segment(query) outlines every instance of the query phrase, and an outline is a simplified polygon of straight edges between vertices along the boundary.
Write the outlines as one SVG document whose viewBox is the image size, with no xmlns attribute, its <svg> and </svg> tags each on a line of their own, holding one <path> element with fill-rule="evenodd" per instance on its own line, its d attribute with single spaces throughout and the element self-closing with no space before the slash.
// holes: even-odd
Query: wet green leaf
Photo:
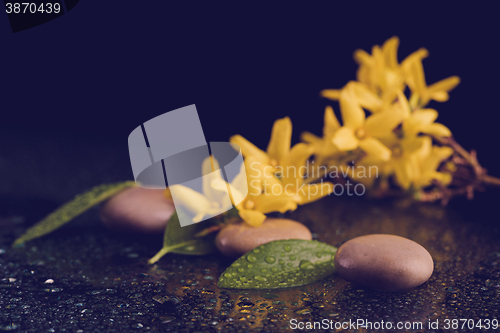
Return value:
<svg viewBox="0 0 500 333">
<path fill-rule="evenodd" d="M 335 269 L 333 260 L 337 249 L 327 244 L 316 241 L 292 240 L 275 241 L 264 244 L 250 251 L 238 259 L 222 273 L 219 279 L 218 286 L 222 288 L 249 289 L 268 289 L 281 288 L 305 285 L 317 281 L 334 273 Z"/>
<path fill-rule="evenodd" d="M 76 196 L 73 200 L 65 204 L 36 224 L 30 228 L 14 242 L 13 246 L 35 239 L 52 232 L 94 206 L 107 199 L 119 192 L 128 187 L 136 186 L 135 182 L 131 181 L 126 182 L 100 185 L 95 187 L 88 191 Z"/>
<path fill-rule="evenodd" d="M 209 234 L 203 237 L 195 237 L 196 234 L 205 229 L 211 225 L 211 221 L 209 220 L 182 227 L 180 226 L 179 215 L 184 214 L 182 210 L 176 208 L 176 212 L 171 217 L 168 222 L 165 230 L 163 247 L 154 257 L 149 260 L 149 264 L 153 264 L 166 254 L 170 252 L 175 253 L 193 255 L 202 255 L 212 253 L 216 251 L 214 240 L 215 234 Z"/>
</svg>

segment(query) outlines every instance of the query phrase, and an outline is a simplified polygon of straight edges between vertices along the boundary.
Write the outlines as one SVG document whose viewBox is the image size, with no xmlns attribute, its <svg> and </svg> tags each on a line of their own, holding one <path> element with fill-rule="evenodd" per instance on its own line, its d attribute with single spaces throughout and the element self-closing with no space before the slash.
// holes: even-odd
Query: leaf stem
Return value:
<svg viewBox="0 0 500 333">
<path fill-rule="evenodd" d="M 183 247 L 192 243 L 196 243 L 196 240 L 189 240 L 184 242 L 173 245 L 172 246 L 164 247 L 154 256 L 150 259 L 148 261 L 149 264 L 153 264 L 155 263 L 165 255 L 171 251 L 175 249 Z"/>
</svg>

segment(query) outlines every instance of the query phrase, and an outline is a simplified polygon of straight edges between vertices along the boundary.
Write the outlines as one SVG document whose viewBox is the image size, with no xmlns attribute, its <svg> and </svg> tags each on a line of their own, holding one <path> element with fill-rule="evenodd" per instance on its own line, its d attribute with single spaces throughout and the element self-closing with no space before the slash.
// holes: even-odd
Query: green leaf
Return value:
<svg viewBox="0 0 500 333">
<path fill-rule="evenodd" d="M 109 198 L 119 192 L 128 187 L 136 186 L 135 182 L 131 181 L 127 181 L 127 182 L 99 185 L 84 193 L 76 196 L 73 200 L 65 204 L 36 224 L 30 228 L 14 242 L 13 246 L 23 243 L 50 233 L 81 214 L 93 206 Z"/>
<path fill-rule="evenodd" d="M 262 245 L 250 251 L 238 259 L 221 274 L 218 283 L 219 288 L 252 289 L 273 289 L 305 285 L 317 281 L 334 273 L 335 269 L 333 259 L 337 249 L 327 244 L 316 241 L 297 240 L 296 239 L 274 241 Z"/>
<path fill-rule="evenodd" d="M 154 257 L 149 260 L 149 264 L 153 264 L 166 254 L 170 252 L 175 253 L 193 255 L 200 255 L 209 254 L 215 252 L 216 250 L 214 239 L 215 235 L 211 234 L 199 238 L 195 237 L 196 234 L 210 226 L 211 222 L 210 220 L 205 221 L 182 227 L 180 225 L 179 217 L 177 216 L 184 214 L 181 208 L 176 208 L 176 210 L 169 220 L 165 229 L 163 247 Z"/>
</svg>

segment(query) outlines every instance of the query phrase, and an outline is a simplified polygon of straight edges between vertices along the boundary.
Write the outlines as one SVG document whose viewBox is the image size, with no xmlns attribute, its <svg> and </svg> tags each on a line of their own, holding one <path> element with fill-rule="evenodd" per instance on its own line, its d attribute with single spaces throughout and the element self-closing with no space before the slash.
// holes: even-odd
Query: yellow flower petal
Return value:
<svg viewBox="0 0 500 333">
<path fill-rule="evenodd" d="M 364 84 L 357 82 L 351 82 L 350 85 L 360 105 L 370 111 L 375 112 L 379 111 L 382 105 L 382 100 Z"/>
<path fill-rule="evenodd" d="M 424 48 L 420 48 L 420 49 L 412 53 L 408 56 L 402 61 L 401 65 L 406 71 L 413 61 L 422 61 L 424 58 L 428 57 L 429 53 L 427 49 Z"/>
<path fill-rule="evenodd" d="M 403 119 L 409 116 L 411 112 L 412 108 L 411 110 L 410 104 L 408 100 L 404 94 L 402 90 L 400 90 L 396 92 L 397 100 L 397 104 L 395 104 L 401 113 L 403 117 Z"/>
<path fill-rule="evenodd" d="M 333 144 L 341 151 L 347 151 L 356 149 L 359 145 L 359 140 L 355 137 L 353 129 L 344 126 L 337 131 L 335 133 L 332 139 Z"/>
<path fill-rule="evenodd" d="M 323 140 L 319 137 L 309 132 L 303 132 L 301 135 L 301 140 L 308 143 L 315 145 L 316 144 L 320 144 L 322 141 Z"/>
<path fill-rule="evenodd" d="M 372 56 L 374 60 L 374 64 L 373 68 L 374 76 L 376 77 L 378 85 L 379 85 L 382 90 L 385 90 L 387 87 L 385 79 L 384 71 L 385 67 L 384 57 L 382 51 L 378 45 L 376 45 L 372 47 Z"/>
<path fill-rule="evenodd" d="M 388 110 L 390 111 L 385 111 L 374 114 L 368 117 L 365 124 L 365 130 L 367 135 L 377 137 L 384 137 L 391 133 L 402 121 L 402 117 L 401 113 L 393 110 Z"/>
<path fill-rule="evenodd" d="M 400 65 L 404 72 L 406 77 L 406 81 L 411 90 L 420 94 L 425 93 L 425 87 L 426 89 L 425 81 L 425 77 L 423 71 L 422 60 L 428 56 L 428 52 L 424 47 L 410 54 Z"/>
<path fill-rule="evenodd" d="M 307 144 L 303 143 L 299 143 L 293 146 L 289 154 L 285 158 L 283 162 L 283 174 L 281 179 L 284 187 L 288 184 L 292 184 L 292 186 L 301 185 L 304 175 L 306 172 L 306 162 L 313 153 L 314 151 L 313 147 Z"/>
<path fill-rule="evenodd" d="M 364 122 L 365 118 L 365 113 L 359 104 L 355 95 L 349 83 L 341 92 L 339 101 L 342 118 L 344 126 L 348 127 L 355 130 L 362 126 Z"/>
<path fill-rule="evenodd" d="M 360 65 L 356 73 L 356 76 L 358 81 L 371 87 L 373 85 L 370 79 L 370 70 L 368 66 L 364 65 Z"/>
<path fill-rule="evenodd" d="M 271 187 L 275 184 L 281 185 L 281 182 L 276 178 L 274 174 L 276 170 L 275 168 L 267 164 L 262 163 L 254 158 L 250 157 L 245 159 L 245 165 L 247 178 L 248 190 L 249 196 L 256 197 L 254 196 L 259 196 L 264 189 L 264 184 Z"/>
<path fill-rule="evenodd" d="M 409 74 L 412 79 L 411 80 L 413 84 L 412 90 L 415 90 L 421 97 L 425 96 L 427 86 L 426 85 L 425 76 L 422 63 L 420 60 L 416 60 L 411 66 L 410 69 Z"/>
<path fill-rule="evenodd" d="M 202 186 L 204 195 L 211 201 L 220 202 L 224 194 L 210 185 L 212 181 L 217 180 L 223 181 L 221 173 L 219 164 L 217 160 L 211 156 L 207 157 L 202 163 L 202 176 L 203 174 L 202 182 Z"/>
<path fill-rule="evenodd" d="M 438 116 L 438 112 L 436 110 L 427 108 L 428 109 L 421 109 L 414 112 L 413 111 L 412 117 L 416 120 L 421 124 L 424 125 L 428 125 L 432 123 L 436 120 Z"/>
<path fill-rule="evenodd" d="M 414 137 L 412 138 L 404 139 L 400 141 L 400 145 L 402 150 L 403 150 L 403 153 L 409 154 L 413 154 L 427 144 L 432 145 L 432 140 L 428 137 Z"/>
<path fill-rule="evenodd" d="M 415 135 L 421 132 L 424 127 L 433 123 L 438 116 L 437 110 L 431 109 L 422 109 L 413 112 L 403 123 L 403 129 L 406 135 Z"/>
<path fill-rule="evenodd" d="M 294 211 L 297 207 L 297 205 L 293 198 L 292 192 L 287 188 L 282 187 L 280 188 L 276 186 L 270 190 L 268 194 L 264 194 L 251 200 L 256 204 L 254 209 L 259 211 L 265 214 L 272 212 L 279 212 L 284 213 L 289 210 Z"/>
<path fill-rule="evenodd" d="M 452 134 L 450 130 L 445 126 L 443 124 L 437 123 L 431 123 L 433 124 L 426 125 L 422 127 L 421 132 L 424 133 L 437 137 L 450 137 Z"/>
<path fill-rule="evenodd" d="M 427 98 L 423 100 L 424 101 L 420 104 L 424 105 L 428 103 L 430 99 L 440 102 L 445 102 L 449 100 L 449 94 L 445 91 L 435 91 L 431 93 L 430 94 L 428 90 L 427 93 Z"/>
<path fill-rule="evenodd" d="M 336 89 L 325 89 L 320 92 L 320 94 L 322 97 L 337 101 L 339 99 L 340 95 L 340 90 Z"/>
<path fill-rule="evenodd" d="M 271 137 L 269 144 L 267 148 L 267 152 L 270 158 L 276 160 L 279 164 L 282 159 L 288 152 L 290 148 L 291 143 L 292 129 L 292 124 L 290 118 L 286 117 L 285 118 L 276 120 L 273 126 Z"/>
<path fill-rule="evenodd" d="M 399 39 L 397 36 L 393 36 L 384 43 L 382 47 L 382 51 L 384 56 L 386 66 L 392 69 L 397 69 L 399 66 L 397 56 L 397 52 L 399 45 Z"/>
<path fill-rule="evenodd" d="M 252 156 L 262 163 L 267 163 L 269 162 L 269 158 L 267 154 L 263 151 L 258 148 L 250 142 L 240 135 L 235 135 L 230 138 L 230 142 L 236 144 L 240 147 L 242 153 L 245 158 L 248 157 Z"/>
<path fill-rule="evenodd" d="M 444 91 L 448 92 L 454 89 L 460 82 L 460 78 L 457 76 L 452 76 L 447 78 L 446 78 L 428 86 L 429 93 L 433 94 L 431 93 L 438 91 Z"/>
<path fill-rule="evenodd" d="M 384 145 L 378 140 L 374 138 L 365 138 L 367 139 L 360 140 L 359 143 L 360 148 L 368 154 L 372 156 L 376 157 L 384 161 L 388 161 L 390 159 L 391 155 L 391 150 Z"/>
<path fill-rule="evenodd" d="M 373 64 L 373 60 L 371 56 L 365 51 L 361 49 L 359 49 L 355 51 L 353 57 L 356 62 L 361 65 L 365 65 L 372 66 Z"/>
<path fill-rule="evenodd" d="M 248 224 L 254 227 L 260 227 L 266 218 L 266 216 L 262 213 L 258 211 L 252 210 L 239 210 L 239 215 L 242 219 L 244 221 Z"/>
<path fill-rule="evenodd" d="M 425 172 L 435 171 L 443 161 L 452 155 L 453 151 L 452 147 L 443 147 L 433 146 L 432 150 L 426 159 L 421 162 L 421 169 Z"/>
<path fill-rule="evenodd" d="M 180 204 L 189 210 L 193 213 L 198 214 L 202 214 L 202 217 L 209 209 L 211 204 L 207 197 L 200 193 L 192 189 L 182 185 L 173 185 L 169 187 L 174 200 L 174 204 Z"/>
<path fill-rule="evenodd" d="M 414 177 L 413 172 L 413 168 L 411 164 L 412 162 L 408 159 L 398 159 L 393 161 L 394 170 L 396 178 L 396 180 L 400 185 L 403 189 L 408 190 L 412 183 Z"/>
<path fill-rule="evenodd" d="M 324 119 L 323 136 L 327 136 L 332 134 L 340 128 L 341 126 L 337 118 L 334 113 L 333 109 L 330 105 L 325 108 Z"/>
</svg>

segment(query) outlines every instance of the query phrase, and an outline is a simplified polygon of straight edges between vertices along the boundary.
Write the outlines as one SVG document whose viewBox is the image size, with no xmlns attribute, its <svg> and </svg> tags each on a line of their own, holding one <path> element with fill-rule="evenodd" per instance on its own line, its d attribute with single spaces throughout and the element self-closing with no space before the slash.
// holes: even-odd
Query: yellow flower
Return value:
<svg viewBox="0 0 500 333">
<path fill-rule="evenodd" d="M 282 119 L 276 120 L 273 127 L 270 141 L 267 148 L 267 153 L 258 148 L 250 142 L 240 135 L 235 135 L 230 138 L 230 142 L 237 144 L 240 148 L 244 157 L 252 156 L 261 163 L 275 167 L 281 163 L 285 155 L 289 154 L 291 142 L 292 128 L 291 120 L 287 117 Z"/>
<path fill-rule="evenodd" d="M 412 110 L 406 97 L 401 90 L 397 93 L 398 101 L 404 119 L 402 124 L 403 134 L 405 136 L 414 136 L 422 133 L 437 137 L 447 137 L 451 136 L 451 132 L 447 127 L 442 124 L 433 122 L 438 118 L 438 112 L 433 109 L 421 109 L 417 108 Z"/>
<path fill-rule="evenodd" d="M 441 102 L 447 101 L 449 97 L 448 92 L 455 88 L 460 82 L 459 76 L 452 76 L 431 85 L 427 86 L 423 69 L 422 60 L 428 56 L 428 50 L 422 48 L 412 53 L 399 64 L 397 54 L 400 39 L 394 36 L 386 41 L 381 47 L 375 45 L 372 49 L 372 55 L 363 50 L 355 50 L 354 59 L 359 65 L 357 73 L 358 84 L 356 93 L 362 106 L 372 112 L 382 109 L 393 101 L 398 90 L 404 90 L 407 84 L 412 92 L 410 103 L 413 107 L 422 107 L 428 104 L 431 99 Z M 321 96 L 334 100 L 339 100 L 341 91 L 334 89 L 326 89 L 321 92 Z"/>
<path fill-rule="evenodd" d="M 441 162 L 450 156 L 453 150 L 449 147 L 440 147 L 432 145 L 432 139 L 426 136 L 398 138 L 395 134 L 385 138 L 384 143 L 392 150 L 392 158 L 386 162 L 379 162 L 375 160 L 362 159 L 359 164 L 369 166 L 377 166 L 380 174 L 387 177 L 393 175 L 395 182 L 405 190 L 411 189 L 415 190 L 430 185 L 433 180 L 437 180 L 446 185 L 451 181 L 451 175 L 436 171 Z"/>
<path fill-rule="evenodd" d="M 282 186 L 278 179 L 273 174 L 269 174 L 271 167 L 261 163 L 254 157 L 250 156 L 245 158 L 246 178 L 249 190 L 247 197 L 236 206 L 239 212 L 240 217 L 247 223 L 252 226 L 257 227 L 261 225 L 266 218 L 265 214 L 277 211 L 283 213 L 290 210 L 294 211 L 297 207 L 297 203 L 291 198 L 281 191 Z M 268 186 L 276 190 L 266 192 L 264 189 Z M 233 189 L 230 190 L 234 193 Z"/>
<path fill-rule="evenodd" d="M 435 123 L 434 121 L 438 116 L 438 112 L 433 109 L 418 109 L 410 114 L 403 122 L 403 130 L 406 135 L 416 135 L 422 133 L 437 137 L 447 137 L 451 136 L 451 131 L 445 126 L 439 123 Z"/>
<path fill-rule="evenodd" d="M 222 178 L 220 168 L 216 159 L 211 156 L 203 161 L 202 168 L 203 194 L 186 186 L 178 184 L 170 186 L 165 192 L 165 196 L 170 199 L 175 198 L 175 203 L 179 204 L 193 214 L 192 222 L 201 222 L 205 216 L 215 216 L 227 211 L 232 207 L 231 199 L 228 195 L 227 187 L 231 185 L 226 183 Z M 239 174 L 232 182 L 233 187 L 238 188 L 238 185 L 234 185 L 240 180 Z M 244 193 L 241 187 L 239 192 Z M 243 199 L 239 197 L 239 202 Z M 223 182 L 223 187 L 220 186 Z"/>
<path fill-rule="evenodd" d="M 452 178 L 451 174 L 437 171 L 437 170 L 441 163 L 453 154 L 453 149 L 450 147 L 445 147 L 433 146 L 430 138 L 426 137 L 420 150 L 418 151 L 416 159 L 419 170 L 419 177 L 414 180 L 414 188 L 419 189 L 431 185 L 435 179 L 445 186 L 451 182 Z"/>
<path fill-rule="evenodd" d="M 452 76 L 427 86 L 423 69 L 422 60 L 428 56 L 428 51 L 422 48 L 411 55 L 404 61 L 401 66 L 405 75 L 405 80 L 412 92 L 410 103 L 413 106 L 418 106 L 422 107 L 428 104 L 430 100 L 442 102 L 448 101 L 449 97 L 448 92 L 455 88 L 460 83 L 460 79 L 456 76 Z"/>
<path fill-rule="evenodd" d="M 307 170 L 307 161 L 314 151 L 313 146 L 303 143 L 299 143 L 290 148 L 291 143 L 292 127 L 291 120 L 287 117 L 277 120 L 274 124 L 267 152 L 262 151 L 240 135 L 231 137 L 230 142 L 239 145 L 245 160 L 249 193 L 243 202 L 237 206 L 241 218 L 252 226 L 260 226 L 265 218 L 265 214 L 272 212 L 284 212 L 297 209 L 297 205 L 309 203 L 329 194 L 333 191 L 332 183 L 312 184 L 304 184 L 304 176 Z"/>
<path fill-rule="evenodd" d="M 340 92 L 339 103 L 343 122 L 343 126 L 334 133 L 332 141 L 340 151 L 348 151 L 353 150 L 359 147 L 360 149 L 368 154 L 385 161 L 389 160 L 391 156 L 391 152 L 379 139 L 389 135 L 401 122 L 403 114 L 396 108 L 394 108 L 373 114 L 366 119 L 365 112 L 358 101 L 351 84 L 349 84 Z"/>
<path fill-rule="evenodd" d="M 354 59 L 360 65 L 357 74 L 358 81 L 354 87 L 355 93 L 362 107 L 373 112 L 377 112 L 392 102 L 396 96 L 396 91 L 404 89 L 404 80 L 401 68 L 397 59 L 397 52 L 399 44 L 399 40 L 396 36 L 389 39 L 380 47 L 376 44 L 372 49 L 372 56 L 363 50 L 356 50 L 354 53 Z M 321 92 L 321 96 L 334 100 L 339 100 L 340 96 L 340 91 L 335 89 L 326 89 Z"/>
<path fill-rule="evenodd" d="M 317 166 L 321 166 L 325 160 L 334 157 L 339 154 L 340 151 L 338 149 L 333 143 L 332 139 L 334 134 L 341 126 L 338 120 L 333 111 L 332 107 L 328 106 L 325 109 L 324 117 L 323 136 L 322 138 L 318 137 L 310 132 L 305 132 L 301 134 L 302 141 L 309 143 L 313 148 L 315 159 L 314 161 Z"/>
</svg>

